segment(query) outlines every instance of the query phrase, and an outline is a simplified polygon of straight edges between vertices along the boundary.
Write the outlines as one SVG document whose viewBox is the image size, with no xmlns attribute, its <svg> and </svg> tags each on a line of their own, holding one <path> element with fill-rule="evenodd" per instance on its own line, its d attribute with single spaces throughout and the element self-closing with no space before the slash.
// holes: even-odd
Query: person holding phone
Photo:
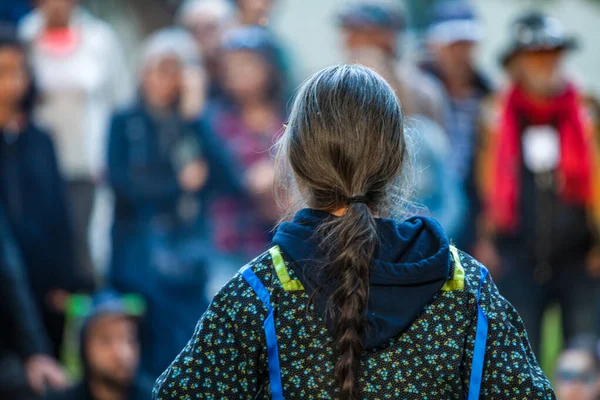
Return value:
<svg viewBox="0 0 600 400">
<path fill-rule="evenodd" d="M 160 373 L 193 331 L 195 316 L 207 306 L 206 284 L 208 279 L 207 265 L 210 255 L 207 251 L 207 215 L 206 204 L 211 196 L 219 191 L 233 190 L 235 180 L 221 145 L 198 117 L 201 111 L 204 93 L 203 77 L 196 46 L 189 34 L 179 29 L 167 29 L 154 33 L 144 44 L 140 68 L 141 77 L 138 101 L 129 108 L 114 115 L 111 124 L 108 149 L 109 180 L 115 195 L 115 219 L 113 229 L 113 252 L 108 281 L 121 292 L 136 292 L 144 295 L 148 304 L 148 314 L 142 324 L 141 340 L 146 351 L 142 353 L 141 368 L 154 375 Z"/>
</svg>

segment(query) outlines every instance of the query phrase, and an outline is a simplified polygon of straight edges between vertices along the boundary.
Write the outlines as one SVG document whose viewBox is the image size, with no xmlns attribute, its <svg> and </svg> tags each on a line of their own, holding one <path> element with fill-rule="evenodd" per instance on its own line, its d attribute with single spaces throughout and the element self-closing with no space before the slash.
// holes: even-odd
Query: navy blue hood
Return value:
<svg viewBox="0 0 600 400">
<path fill-rule="evenodd" d="M 387 219 L 376 219 L 377 229 L 380 241 L 370 271 L 370 289 L 367 314 L 370 327 L 365 335 L 364 348 L 371 349 L 384 345 L 391 339 L 399 335 L 418 317 L 425 307 L 439 291 L 450 276 L 451 269 L 449 241 L 439 224 L 432 219 L 425 217 L 413 217 L 401 223 Z M 307 293 L 311 296 L 317 288 L 321 289 L 315 298 L 315 307 L 318 314 L 325 315 L 326 299 L 331 290 L 327 282 L 321 282 L 318 272 L 318 261 L 324 258 L 323 250 L 319 248 L 315 232 L 319 225 L 326 219 L 336 217 L 326 212 L 309 209 L 303 209 L 297 213 L 292 221 L 281 224 L 274 238 L 274 243 L 280 247 L 293 270 L 304 286 Z M 334 331 L 332 322 L 325 317 L 325 321 L 330 331 Z"/>
</svg>

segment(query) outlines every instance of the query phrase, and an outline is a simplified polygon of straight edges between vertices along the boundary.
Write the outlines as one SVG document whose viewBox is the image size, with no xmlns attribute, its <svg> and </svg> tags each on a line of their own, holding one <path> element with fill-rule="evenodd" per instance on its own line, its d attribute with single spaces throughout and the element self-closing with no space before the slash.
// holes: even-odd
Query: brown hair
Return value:
<svg viewBox="0 0 600 400">
<path fill-rule="evenodd" d="M 408 157 L 401 107 L 393 90 L 377 73 L 365 67 L 356 65 L 341 65 L 324 69 L 308 79 L 297 94 L 286 131 L 280 141 L 278 158 L 287 165 L 304 202 L 311 208 L 332 212 L 345 210 L 341 216 L 326 219 L 319 228 L 320 244 L 326 255 L 319 272 L 335 287 L 327 302 L 327 312 L 334 324 L 334 335 L 339 352 L 339 359 L 335 367 L 335 376 L 340 386 L 340 399 L 359 399 L 358 376 L 364 335 L 367 328 L 366 312 L 369 293 L 369 270 L 378 242 L 375 217 L 389 214 L 391 195 Z"/>
</svg>

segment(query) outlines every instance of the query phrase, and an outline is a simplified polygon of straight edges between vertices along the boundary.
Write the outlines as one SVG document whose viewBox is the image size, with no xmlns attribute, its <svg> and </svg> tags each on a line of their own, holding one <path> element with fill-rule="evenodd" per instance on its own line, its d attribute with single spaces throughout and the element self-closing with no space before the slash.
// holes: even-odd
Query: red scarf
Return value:
<svg viewBox="0 0 600 400">
<path fill-rule="evenodd" d="M 521 158 L 521 134 L 520 119 L 524 116 L 530 125 L 546 125 L 555 124 L 559 132 L 560 158 L 557 174 L 559 196 L 566 203 L 587 206 L 592 203 L 592 155 L 591 144 L 586 136 L 584 112 L 579 94 L 573 85 L 569 85 L 563 93 L 552 99 L 543 102 L 535 101 L 527 96 L 520 88 L 514 86 L 508 94 L 507 101 L 501 119 L 493 174 L 494 184 L 488 206 L 491 218 L 497 230 L 505 232 L 515 230 L 518 225 L 518 205 L 520 201 Z"/>
</svg>

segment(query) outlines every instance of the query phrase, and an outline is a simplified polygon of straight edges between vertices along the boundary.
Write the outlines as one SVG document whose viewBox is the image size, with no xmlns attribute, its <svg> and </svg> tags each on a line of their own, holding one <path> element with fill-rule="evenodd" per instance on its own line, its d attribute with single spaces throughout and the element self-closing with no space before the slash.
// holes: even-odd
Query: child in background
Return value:
<svg viewBox="0 0 600 400">
<path fill-rule="evenodd" d="M 558 362 L 556 377 L 556 392 L 560 400 L 597 400 L 600 395 L 599 365 L 595 343 L 593 339 L 585 337 L 578 337 L 561 355 Z"/>
</svg>

